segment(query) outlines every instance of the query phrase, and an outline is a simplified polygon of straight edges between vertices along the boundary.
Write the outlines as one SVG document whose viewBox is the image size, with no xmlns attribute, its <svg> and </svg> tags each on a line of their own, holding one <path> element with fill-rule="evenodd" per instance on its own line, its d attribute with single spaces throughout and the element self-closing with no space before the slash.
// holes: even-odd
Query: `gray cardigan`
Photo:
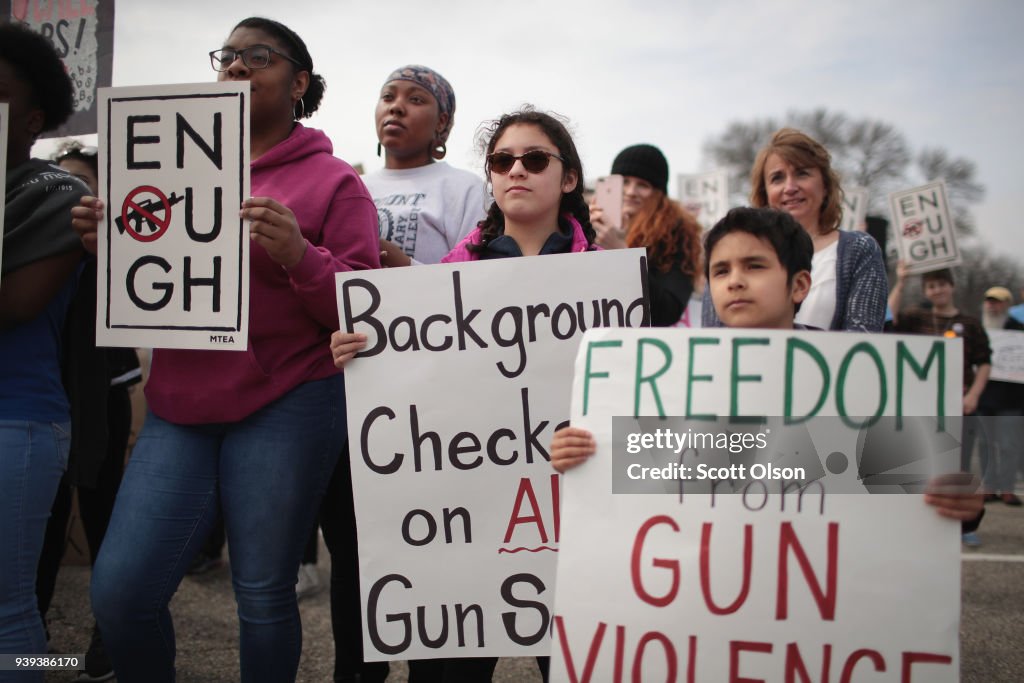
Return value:
<svg viewBox="0 0 1024 683">
<path fill-rule="evenodd" d="M 839 232 L 836 269 L 836 308 L 829 329 L 845 331 L 880 332 L 883 328 L 888 290 L 887 278 L 881 249 L 875 239 L 866 233 L 854 231 Z M 706 286 L 703 297 L 702 322 L 704 327 L 722 327 L 710 298 L 710 287 Z"/>
</svg>

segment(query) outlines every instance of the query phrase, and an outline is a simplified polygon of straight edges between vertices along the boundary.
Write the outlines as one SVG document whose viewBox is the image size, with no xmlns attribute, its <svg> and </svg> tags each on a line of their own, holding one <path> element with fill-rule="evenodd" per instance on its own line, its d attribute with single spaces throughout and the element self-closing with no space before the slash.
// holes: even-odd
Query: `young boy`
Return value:
<svg viewBox="0 0 1024 683">
<path fill-rule="evenodd" d="M 809 291 L 813 244 L 809 235 L 788 213 L 766 208 L 734 208 L 707 233 L 705 240 L 705 274 L 717 316 L 727 327 L 773 329 L 812 329 L 794 323 L 793 318 Z M 562 473 L 580 464 L 596 452 L 596 443 L 589 431 L 569 426 L 553 434 L 550 452 L 552 466 Z M 932 491 L 925 494 L 925 502 L 935 506 L 939 515 L 975 523 L 983 507 L 982 495 L 939 491 L 942 485 L 956 483 L 958 474 L 932 481 Z"/>
</svg>

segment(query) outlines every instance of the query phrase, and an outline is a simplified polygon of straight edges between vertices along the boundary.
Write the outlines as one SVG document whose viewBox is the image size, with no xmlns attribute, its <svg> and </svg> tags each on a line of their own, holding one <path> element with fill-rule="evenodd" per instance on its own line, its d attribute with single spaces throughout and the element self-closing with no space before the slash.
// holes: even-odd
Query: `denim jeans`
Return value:
<svg viewBox="0 0 1024 683">
<path fill-rule="evenodd" d="M 980 417 L 984 427 L 985 441 L 981 444 L 982 450 L 981 464 L 983 471 L 983 482 L 987 492 L 996 493 L 1013 493 L 1016 482 L 1019 458 L 1024 447 L 1024 417 L 1019 409 L 994 412 Z"/>
<path fill-rule="evenodd" d="M 199 550 L 221 511 L 227 536 L 233 586 L 239 611 L 241 681 L 293 681 L 301 652 L 301 627 L 295 591 L 297 572 L 304 547 L 346 433 L 343 381 L 340 375 L 304 384 L 240 422 L 224 424 L 176 425 L 149 413 L 124 475 L 107 532 L 93 571 L 92 606 L 120 683 L 174 681 L 175 637 L 168 605 L 193 557 Z"/>
<path fill-rule="evenodd" d="M 35 593 L 36 572 L 47 522 L 59 482 L 66 467 L 70 444 L 70 424 L 0 420 L 0 545 L 0 652 L 8 654 L 46 654 L 46 641 Z M 0 672 L 0 681 L 43 681 L 43 672 L 9 672 Z"/>
</svg>

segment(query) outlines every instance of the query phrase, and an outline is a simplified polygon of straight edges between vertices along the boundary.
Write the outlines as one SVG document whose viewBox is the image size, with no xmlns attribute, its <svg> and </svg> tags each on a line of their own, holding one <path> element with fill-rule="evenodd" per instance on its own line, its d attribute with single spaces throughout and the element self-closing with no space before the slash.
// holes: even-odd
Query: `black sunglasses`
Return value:
<svg viewBox="0 0 1024 683">
<path fill-rule="evenodd" d="M 488 155 L 487 160 L 490 170 L 500 175 L 505 175 L 511 170 L 517 160 L 521 160 L 523 167 L 527 172 L 535 174 L 542 173 L 548 166 L 552 157 L 564 163 L 564 159 L 558 155 L 542 150 L 532 150 L 519 156 L 504 152 L 495 152 Z"/>
</svg>

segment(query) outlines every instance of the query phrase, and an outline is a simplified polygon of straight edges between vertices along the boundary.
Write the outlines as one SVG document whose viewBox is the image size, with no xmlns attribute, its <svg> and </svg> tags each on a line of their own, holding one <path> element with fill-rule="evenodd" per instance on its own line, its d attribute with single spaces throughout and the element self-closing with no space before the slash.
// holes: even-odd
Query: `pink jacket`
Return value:
<svg viewBox="0 0 1024 683">
<path fill-rule="evenodd" d="M 332 155 L 333 145 L 323 132 L 297 124 L 289 137 L 251 163 L 251 192 L 253 197 L 269 196 L 293 211 L 308 246 L 300 263 L 288 271 L 272 261 L 264 248 L 250 242 L 250 301 L 248 346 L 246 352 L 206 350 L 202 351 L 158 349 L 154 352 L 152 372 L 145 392 L 151 409 L 162 418 L 180 425 L 239 421 L 301 384 L 336 374 L 329 349 L 330 330 L 338 329 L 335 272 L 379 268 L 377 211 L 362 181 L 348 164 Z"/>
<path fill-rule="evenodd" d="M 479 227 L 472 231 L 460 242 L 455 246 L 449 254 L 442 258 L 441 263 L 465 262 L 479 260 L 479 254 L 469 251 L 468 244 L 481 244 L 481 231 Z M 589 245 L 581 225 L 571 214 L 562 214 L 562 218 L 568 221 L 573 231 L 570 253 L 584 252 L 601 248 L 595 245 Z"/>
</svg>

